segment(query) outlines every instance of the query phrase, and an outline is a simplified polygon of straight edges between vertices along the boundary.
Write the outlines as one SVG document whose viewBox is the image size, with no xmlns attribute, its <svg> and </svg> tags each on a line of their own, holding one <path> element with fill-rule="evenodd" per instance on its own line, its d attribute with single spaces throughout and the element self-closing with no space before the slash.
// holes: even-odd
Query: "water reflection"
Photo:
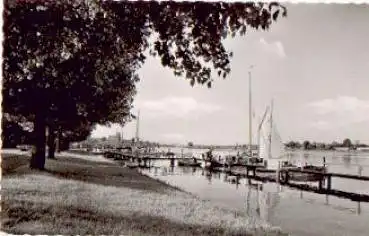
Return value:
<svg viewBox="0 0 369 236">
<path fill-rule="evenodd" d="M 274 183 L 273 188 L 270 187 L 271 183 L 263 183 L 257 182 L 251 179 L 245 179 L 238 176 L 230 175 L 226 173 L 214 172 L 198 167 L 176 167 L 173 166 L 169 167 L 154 167 L 149 169 L 148 172 L 153 174 L 153 176 L 158 176 L 159 171 L 162 177 L 174 175 L 193 176 L 204 176 L 209 185 L 213 184 L 214 180 L 221 181 L 221 182 L 234 185 L 236 190 L 240 188 L 243 179 L 247 188 L 246 203 L 246 214 L 255 214 L 259 216 L 263 221 L 268 222 L 273 218 L 274 210 L 278 205 L 281 198 L 280 196 L 283 191 L 283 186 Z M 332 205 L 330 203 L 330 195 L 324 195 L 324 205 L 343 211 L 353 211 L 353 209 Z M 300 199 L 307 203 L 312 203 L 316 204 L 316 201 L 308 198 L 305 198 L 303 190 L 297 190 L 299 193 L 299 199 Z M 355 212 L 360 215 L 362 211 L 360 202 L 357 202 Z M 253 213 L 250 207 L 250 202 L 256 200 L 256 206 Z M 270 186 L 267 188 L 264 186 Z"/>
<path fill-rule="evenodd" d="M 280 202 L 280 198 L 281 188 L 277 187 L 275 192 L 271 191 L 267 191 L 263 188 L 264 184 L 260 183 L 253 183 L 250 179 L 247 182 L 248 187 L 246 199 L 246 212 L 248 216 L 253 216 L 257 215 L 265 224 L 268 224 L 274 216 L 275 210 Z M 256 205 L 254 210 L 251 206 L 253 205 L 252 201 L 256 201 Z M 256 191 L 255 192 L 256 196 L 254 199 L 252 196 L 252 190 Z"/>
<path fill-rule="evenodd" d="M 359 235 L 368 236 L 369 228 L 368 222 L 369 214 L 369 204 L 356 202 L 327 195 L 322 195 L 289 188 L 267 182 L 263 183 L 255 180 L 241 178 L 223 173 L 210 171 L 195 167 L 169 167 L 169 162 L 154 163 L 152 170 L 141 170 L 151 175 L 199 196 L 217 203 L 241 209 L 250 217 L 257 217 L 264 222 L 277 226 L 281 226 L 286 232 L 298 235 Z M 325 155 L 330 172 L 357 174 L 361 171 L 363 175 L 369 175 L 369 158 L 360 154 L 341 152 L 296 152 L 289 155 L 290 159 L 306 161 L 315 164 L 322 164 L 322 157 Z M 334 179 L 333 187 L 343 191 L 360 191 L 357 193 L 367 193 L 369 185 L 367 182 L 345 181 Z M 307 221 L 317 227 L 307 227 Z"/>
<path fill-rule="evenodd" d="M 345 153 L 342 157 L 343 163 L 346 168 L 349 168 L 351 163 L 351 153 L 349 152 L 347 153 Z"/>
<path fill-rule="evenodd" d="M 246 214 L 250 216 L 253 215 L 253 216 L 257 215 L 264 223 L 269 223 L 274 214 L 274 208 L 276 208 L 280 200 L 279 194 L 281 191 L 281 186 L 276 185 L 275 192 L 266 191 L 263 183 L 256 183 L 249 179 L 246 180 L 246 184 L 248 190 L 246 198 Z M 161 167 L 161 176 L 176 175 L 189 175 L 193 176 L 197 173 L 206 178 L 208 184 L 212 184 L 214 179 L 228 184 L 232 184 L 235 185 L 236 189 L 239 189 L 241 185 L 241 177 L 227 174 L 219 172 L 213 172 L 201 168 L 191 167 Z M 155 167 L 154 170 L 155 176 L 158 171 L 158 167 Z M 253 192 L 254 192 L 256 196 L 253 196 Z M 256 206 L 254 203 L 256 199 Z"/>
</svg>

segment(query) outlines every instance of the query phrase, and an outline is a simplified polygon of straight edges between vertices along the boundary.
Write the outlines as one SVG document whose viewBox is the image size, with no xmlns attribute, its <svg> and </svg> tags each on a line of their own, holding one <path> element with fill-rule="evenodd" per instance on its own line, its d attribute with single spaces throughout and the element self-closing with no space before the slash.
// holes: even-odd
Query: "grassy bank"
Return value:
<svg viewBox="0 0 369 236">
<path fill-rule="evenodd" d="M 2 155 L 2 165 L 3 173 L 1 194 L 2 198 L 2 231 L 15 234 L 85 234 L 164 235 L 279 235 L 279 232 L 261 226 L 259 221 L 249 218 L 242 213 L 218 207 L 210 202 L 202 201 L 191 195 L 143 175 L 134 170 L 118 166 L 114 163 L 108 162 L 95 161 L 71 157 L 60 157 L 55 160 L 47 160 L 46 167 L 47 171 L 41 172 L 28 169 L 28 156 Z"/>
</svg>

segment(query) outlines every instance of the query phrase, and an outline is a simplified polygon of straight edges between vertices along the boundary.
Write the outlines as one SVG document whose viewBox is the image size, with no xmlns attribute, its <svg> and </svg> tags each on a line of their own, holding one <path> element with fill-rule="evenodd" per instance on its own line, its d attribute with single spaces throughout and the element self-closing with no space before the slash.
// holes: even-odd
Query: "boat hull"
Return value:
<svg viewBox="0 0 369 236">
<path fill-rule="evenodd" d="M 195 167 L 201 167 L 201 163 L 187 162 L 182 161 L 178 161 L 178 166 L 182 166 Z"/>
<path fill-rule="evenodd" d="M 224 167 L 224 164 L 221 163 L 217 161 L 212 160 L 214 161 L 209 161 L 205 162 L 205 168 L 210 169 L 218 168 L 220 167 Z"/>
</svg>

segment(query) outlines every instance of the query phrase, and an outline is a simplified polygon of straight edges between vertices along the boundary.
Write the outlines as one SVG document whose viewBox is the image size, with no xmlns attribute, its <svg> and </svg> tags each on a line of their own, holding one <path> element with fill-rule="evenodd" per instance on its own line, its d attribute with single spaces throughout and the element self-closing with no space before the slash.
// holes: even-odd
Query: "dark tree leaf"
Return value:
<svg viewBox="0 0 369 236">
<path fill-rule="evenodd" d="M 3 111 L 17 117 L 22 117 L 31 122 L 41 113 L 48 126 L 58 127 L 70 135 L 74 131 L 83 137 L 97 124 L 108 124 L 112 122 L 125 123 L 134 117 L 131 113 L 133 99 L 136 93 L 136 83 L 139 79 L 137 73 L 146 59 L 144 53 L 147 49 L 150 55 L 159 57 L 162 65 L 171 69 L 176 76 L 183 76 L 190 81 L 191 87 L 197 83 L 211 87 L 212 82 L 211 75 L 213 70 L 225 79 L 230 72 L 230 59 L 231 55 L 223 46 L 222 39 L 228 35 L 234 36 L 245 34 L 247 27 L 266 30 L 278 17 L 280 10 L 285 17 L 286 9 L 278 3 L 174 2 L 138 1 L 62 0 L 24 1 L 9 0 L 5 2 L 4 12 Z"/>
<path fill-rule="evenodd" d="M 274 12 L 273 14 L 273 18 L 274 22 L 278 17 L 279 13 L 279 10 L 278 10 Z"/>
</svg>

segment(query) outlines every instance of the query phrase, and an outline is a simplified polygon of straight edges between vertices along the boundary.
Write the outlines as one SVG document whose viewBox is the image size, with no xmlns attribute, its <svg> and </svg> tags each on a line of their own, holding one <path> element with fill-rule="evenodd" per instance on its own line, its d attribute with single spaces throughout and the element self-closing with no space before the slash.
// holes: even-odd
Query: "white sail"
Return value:
<svg viewBox="0 0 369 236">
<path fill-rule="evenodd" d="M 262 123 L 259 130 L 260 133 L 259 138 L 259 155 L 262 159 L 267 161 L 267 167 L 273 169 L 277 169 L 282 157 L 284 157 L 284 145 L 276 127 L 276 125 L 272 118 L 272 114 L 270 113 L 269 119 Z M 272 108 L 271 110 L 270 112 L 272 112 Z"/>
<path fill-rule="evenodd" d="M 259 151 L 260 158 L 269 159 L 278 159 L 284 156 L 284 146 L 281 138 L 276 128 L 275 123 L 271 130 L 270 127 L 269 121 L 262 125 L 260 130 Z"/>
<path fill-rule="evenodd" d="M 277 158 L 279 159 L 285 156 L 285 154 L 284 145 L 281 137 L 280 136 L 276 126 L 274 122 L 274 125 L 271 132 L 272 134 L 271 151 L 271 158 Z"/>
<path fill-rule="evenodd" d="M 259 130 L 260 134 L 259 141 L 259 157 L 263 159 L 263 160 L 267 160 L 269 155 L 268 152 L 269 148 L 268 141 L 268 129 L 266 129 L 265 125 L 262 125 L 261 129 Z"/>
</svg>

